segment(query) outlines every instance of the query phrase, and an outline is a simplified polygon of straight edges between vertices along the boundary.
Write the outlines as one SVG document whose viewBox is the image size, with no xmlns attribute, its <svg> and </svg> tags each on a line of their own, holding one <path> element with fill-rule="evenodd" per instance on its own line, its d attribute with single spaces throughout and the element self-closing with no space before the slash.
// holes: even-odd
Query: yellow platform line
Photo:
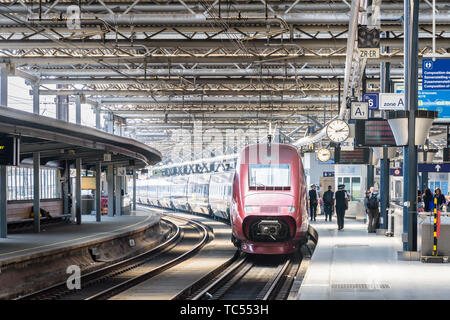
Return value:
<svg viewBox="0 0 450 320">
<path fill-rule="evenodd" d="M 0 256 L 11 255 L 17 253 L 24 252 L 36 249 L 44 248 L 66 243 L 75 242 L 81 240 L 90 238 L 101 235 L 105 235 L 111 233 L 112 233 L 125 229 L 136 226 L 142 223 L 143 223 L 152 217 L 153 216 L 148 216 L 148 217 L 141 221 L 131 225 L 122 227 L 119 228 L 114 230 L 102 232 L 82 237 L 73 239 L 70 239 L 58 242 L 48 244 L 34 247 L 27 248 L 19 250 L 3 253 L 0 254 Z"/>
</svg>

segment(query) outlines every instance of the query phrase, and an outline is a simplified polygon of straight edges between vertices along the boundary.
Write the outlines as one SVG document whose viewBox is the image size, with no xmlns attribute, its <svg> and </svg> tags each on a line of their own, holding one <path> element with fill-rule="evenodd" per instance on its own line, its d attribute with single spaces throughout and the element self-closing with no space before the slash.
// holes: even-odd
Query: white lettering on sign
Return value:
<svg viewBox="0 0 450 320">
<path fill-rule="evenodd" d="M 380 105 L 379 109 L 382 110 L 406 110 L 405 99 L 405 98 L 403 93 L 381 93 L 380 96 Z"/>
</svg>

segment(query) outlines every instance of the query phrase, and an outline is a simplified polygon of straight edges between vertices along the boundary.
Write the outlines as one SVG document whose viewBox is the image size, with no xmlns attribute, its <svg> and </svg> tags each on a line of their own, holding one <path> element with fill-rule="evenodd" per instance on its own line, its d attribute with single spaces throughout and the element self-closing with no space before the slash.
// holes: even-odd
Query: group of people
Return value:
<svg viewBox="0 0 450 320">
<path fill-rule="evenodd" d="M 322 198 L 320 198 L 318 193 L 314 184 L 312 184 L 308 193 L 310 215 L 311 221 L 316 221 L 317 208 L 319 201 L 323 202 L 323 206 L 325 215 L 325 221 L 332 221 L 332 217 L 335 210 L 336 210 L 337 218 L 338 230 L 342 230 L 344 227 L 344 222 L 345 212 L 348 208 L 349 194 L 344 190 L 345 186 L 343 184 L 338 186 L 338 190 L 335 192 L 332 191 L 332 186 L 328 186 L 328 190 L 322 195 Z"/>
<path fill-rule="evenodd" d="M 423 195 L 419 190 L 418 193 L 418 210 L 421 211 L 430 212 L 433 211 L 434 207 L 434 200 L 436 197 L 437 203 L 437 208 L 438 210 L 442 210 L 444 205 L 446 205 L 447 201 L 440 188 L 436 188 L 434 193 L 433 195 L 431 191 L 428 187 L 424 192 Z"/>
</svg>

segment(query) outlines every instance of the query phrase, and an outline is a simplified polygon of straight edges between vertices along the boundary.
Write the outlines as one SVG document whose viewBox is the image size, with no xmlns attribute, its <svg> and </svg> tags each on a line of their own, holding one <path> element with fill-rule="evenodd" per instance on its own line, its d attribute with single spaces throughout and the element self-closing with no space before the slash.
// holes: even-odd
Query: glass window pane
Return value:
<svg viewBox="0 0 450 320">
<path fill-rule="evenodd" d="M 274 187 L 288 187 L 292 184 L 290 180 L 291 176 L 290 165 L 288 164 L 269 165 L 261 164 L 251 164 L 249 167 L 249 187 L 256 187 L 260 186 L 265 187 L 269 186 Z"/>
<path fill-rule="evenodd" d="M 358 177 L 353 177 L 352 180 L 351 187 L 352 185 L 351 194 L 352 200 L 359 200 L 361 197 L 361 187 L 360 178 Z"/>
</svg>

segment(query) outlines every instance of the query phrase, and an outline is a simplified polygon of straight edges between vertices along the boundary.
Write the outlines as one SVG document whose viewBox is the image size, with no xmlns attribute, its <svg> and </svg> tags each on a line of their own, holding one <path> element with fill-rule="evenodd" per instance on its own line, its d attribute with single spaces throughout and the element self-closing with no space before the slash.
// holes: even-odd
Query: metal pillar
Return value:
<svg viewBox="0 0 450 320">
<path fill-rule="evenodd" d="M 39 233 L 40 231 L 40 152 L 34 152 L 33 155 L 33 202 L 34 224 L 34 232 Z"/>
<path fill-rule="evenodd" d="M 96 198 L 95 202 L 96 206 L 96 221 L 99 222 L 101 221 L 101 214 L 102 216 L 101 209 L 101 162 L 97 162 L 96 167 L 96 195 L 95 193 Z"/>
<path fill-rule="evenodd" d="M 367 189 L 368 189 L 373 186 L 374 186 L 374 166 L 369 164 L 368 166 L 367 164 Z M 372 157 L 374 156 L 372 150 L 369 151 L 372 153 Z"/>
<path fill-rule="evenodd" d="M 37 84 L 35 84 L 32 86 L 33 90 L 33 113 L 39 115 L 40 113 L 40 108 L 39 85 Z"/>
<path fill-rule="evenodd" d="M 108 216 L 114 216 L 114 168 L 112 165 L 108 165 L 107 168 L 107 178 L 108 198 Z"/>
<path fill-rule="evenodd" d="M 134 167 L 133 170 L 133 200 L 132 207 L 135 212 L 136 209 L 136 171 Z"/>
<path fill-rule="evenodd" d="M 81 99 L 80 95 L 76 95 L 75 99 L 76 111 L 76 124 L 81 125 Z"/>
<path fill-rule="evenodd" d="M 101 129 L 101 117 L 100 119 L 101 114 L 100 107 L 97 107 L 95 112 L 96 122 L 96 129 Z"/>
<path fill-rule="evenodd" d="M 0 238 L 6 238 L 7 236 L 7 166 L 3 165 L 0 165 Z"/>
<path fill-rule="evenodd" d="M 0 105 L 7 107 L 8 83 L 8 70 L 6 65 L 2 65 L 4 66 L 0 66 Z"/>
<path fill-rule="evenodd" d="M 121 202 L 122 196 L 121 198 L 122 182 L 122 177 L 117 175 L 115 177 L 115 214 L 116 216 L 120 216 L 122 214 L 121 211 Z"/>
<path fill-rule="evenodd" d="M 418 171 L 417 164 L 417 148 L 415 145 L 415 111 L 417 110 L 418 98 L 418 26 L 419 0 L 408 0 L 404 2 L 404 40 L 405 96 L 405 102 L 409 109 L 410 113 L 408 131 L 409 139 L 407 148 L 404 149 L 408 155 L 405 159 L 405 163 L 408 166 L 404 172 L 404 180 L 408 180 L 408 188 L 404 190 L 405 194 L 407 207 L 408 240 L 407 251 L 417 251 L 417 175 Z"/>
<path fill-rule="evenodd" d="M 76 197 L 76 222 L 79 226 L 81 223 L 81 208 L 82 210 L 81 201 L 81 158 L 77 158 L 76 161 L 76 191 L 75 189 Z"/>
<path fill-rule="evenodd" d="M 69 103 L 69 96 L 57 96 L 56 99 L 56 117 L 58 120 L 69 121 L 69 111 L 68 107 Z M 67 85 L 56 84 L 56 89 L 67 89 Z"/>
<path fill-rule="evenodd" d="M 68 161 L 66 159 L 65 164 L 64 177 L 64 181 L 62 186 L 63 196 L 63 211 L 64 215 L 70 214 L 69 213 L 69 195 L 70 175 L 70 169 Z"/>
<path fill-rule="evenodd" d="M 382 221 L 383 222 L 379 224 L 381 229 L 389 229 L 389 224 L 387 210 L 389 206 L 389 198 L 390 178 L 389 171 L 390 165 L 390 161 L 388 157 L 388 148 L 384 146 L 383 151 L 383 156 L 380 160 L 380 194 L 381 198 L 380 205 L 380 216 Z M 381 92 L 386 93 L 390 92 L 390 62 L 384 63 L 384 62 L 380 64 L 380 82 Z M 390 52 L 389 47 L 384 47 L 382 52 Z M 389 33 L 385 31 L 385 38 L 389 38 Z"/>
</svg>

